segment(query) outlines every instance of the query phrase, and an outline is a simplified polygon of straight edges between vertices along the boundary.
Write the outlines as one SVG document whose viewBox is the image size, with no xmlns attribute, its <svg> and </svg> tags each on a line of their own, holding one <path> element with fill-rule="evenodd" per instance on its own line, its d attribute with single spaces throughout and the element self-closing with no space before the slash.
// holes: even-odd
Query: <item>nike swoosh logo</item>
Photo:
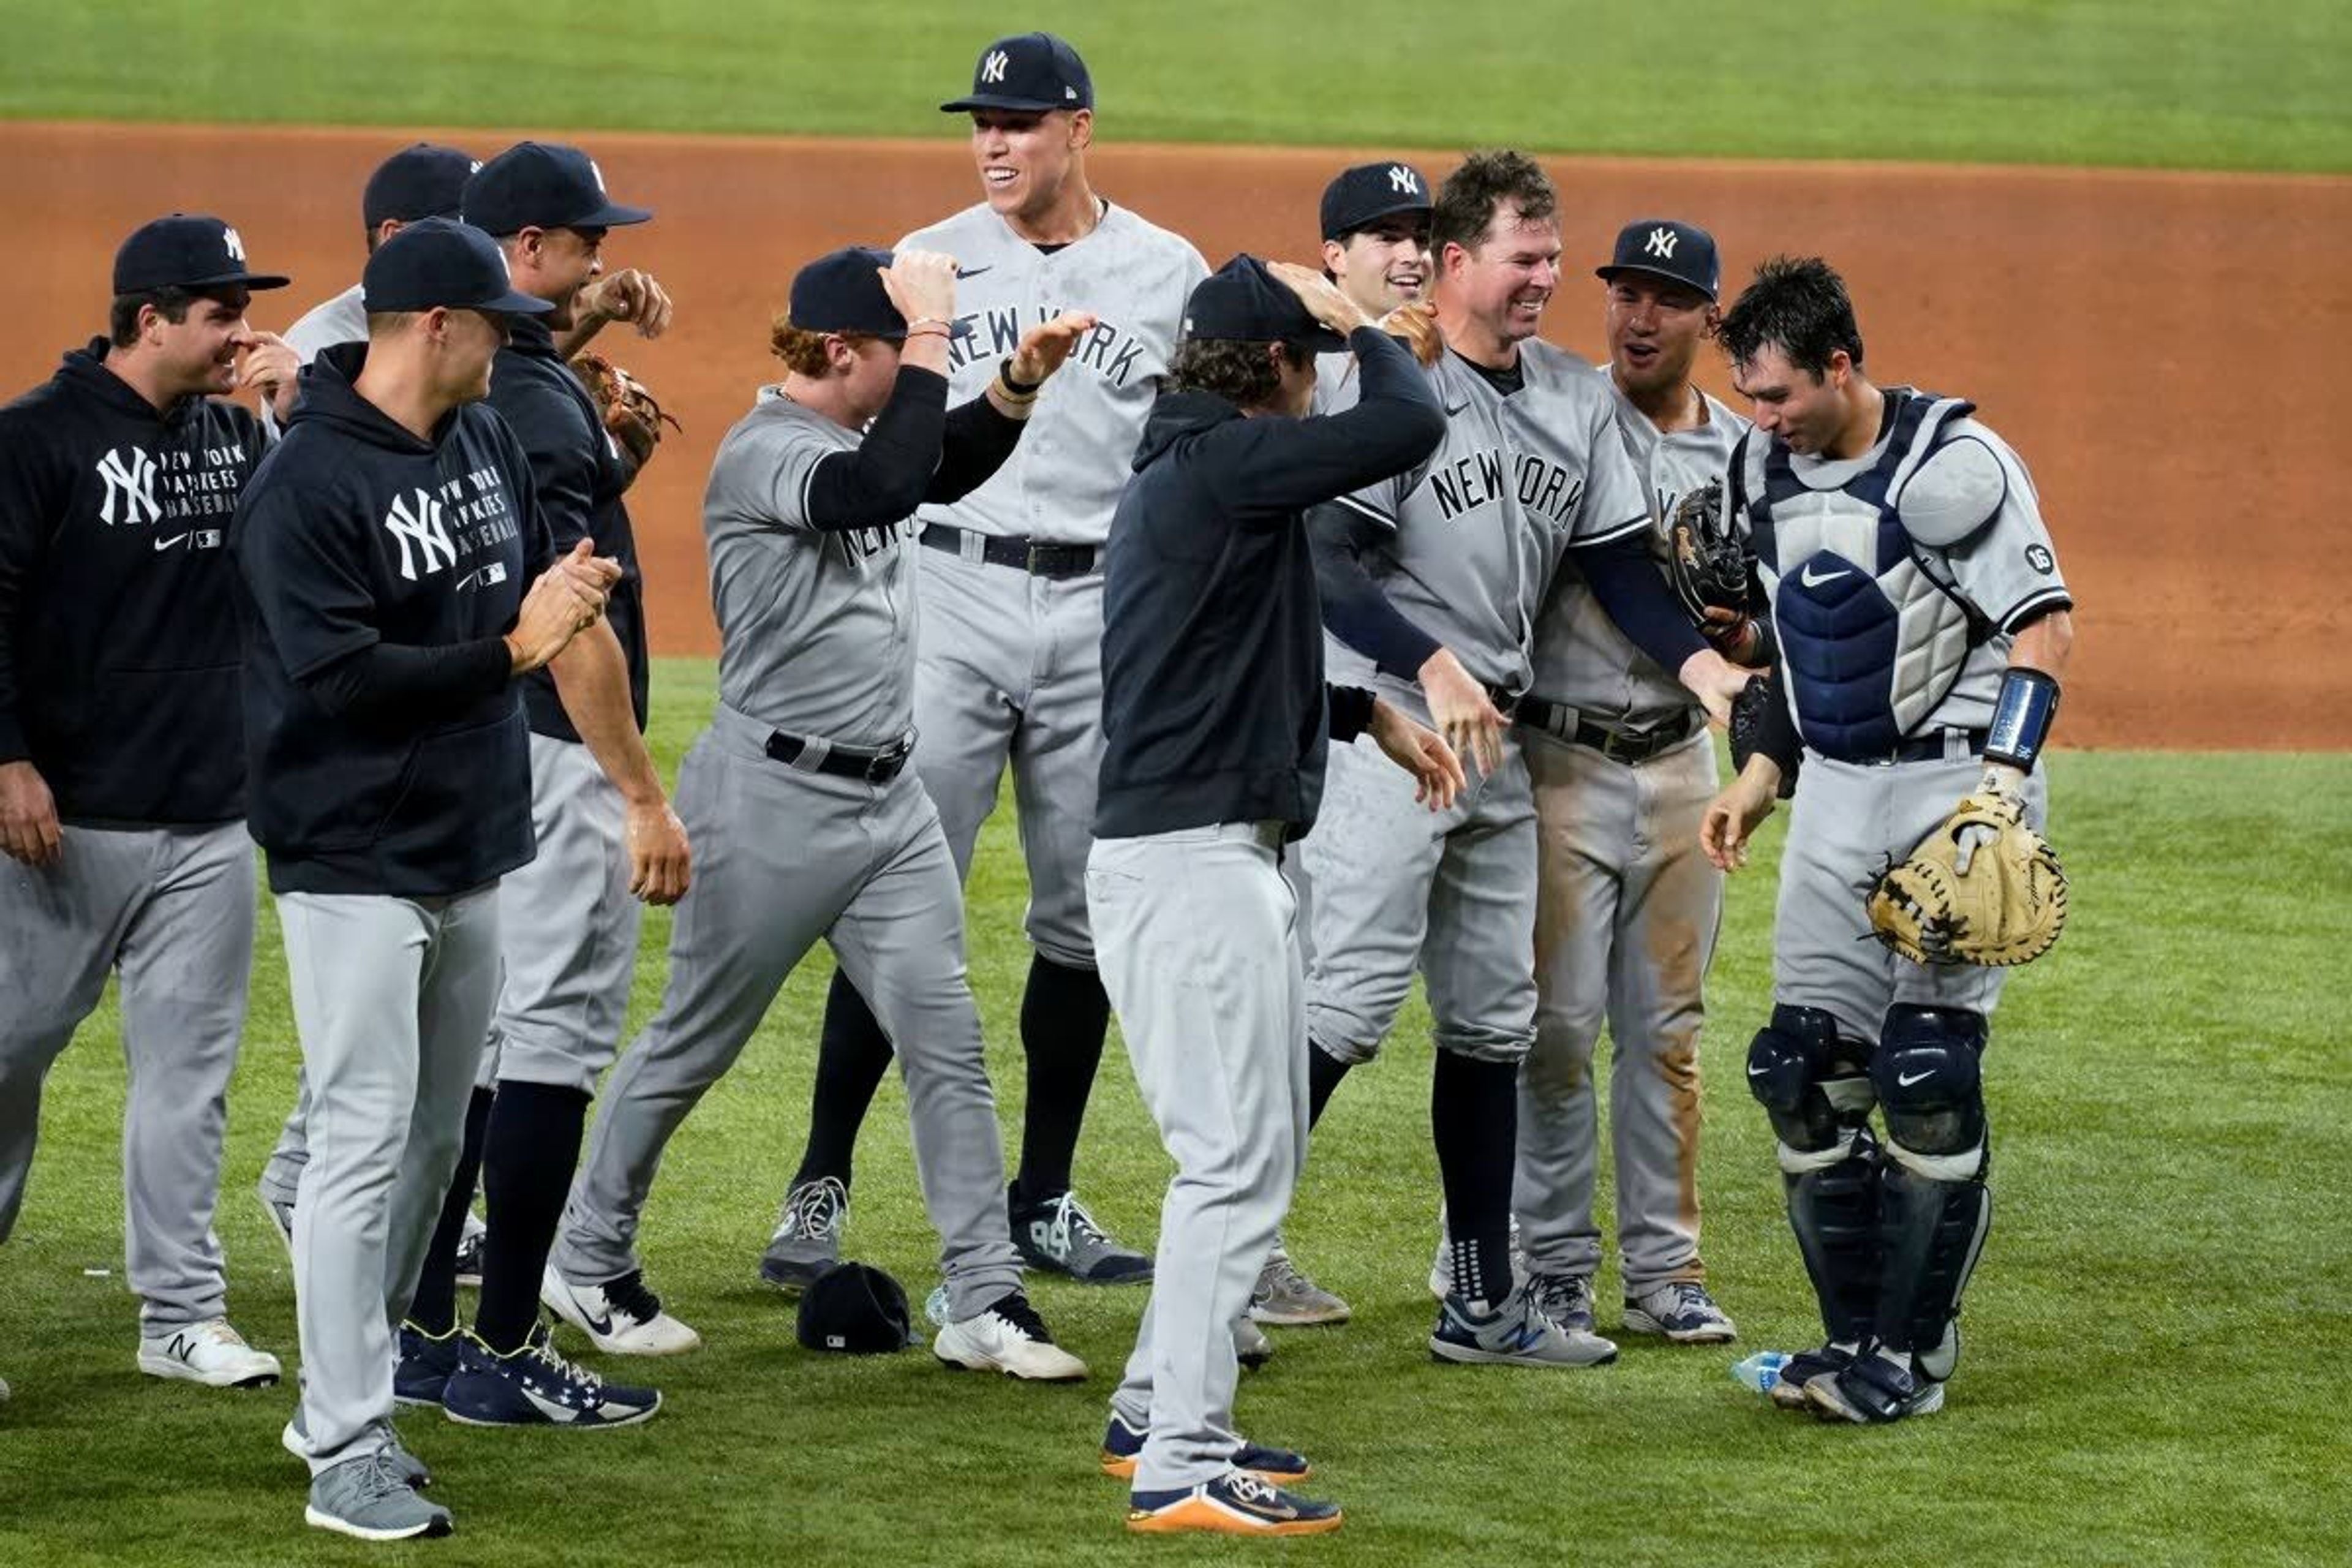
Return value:
<svg viewBox="0 0 2352 1568">
<path fill-rule="evenodd" d="M 1933 1069 L 1928 1069 L 1914 1075 L 1910 1074 L 1899 1074 L 1897 1079 L 1898 1086 L 1906 1088 L 1911 1087 L 1933 1076 Z"/>
<path fill-rule="evenodd" d="M 993 264 L 988 266 L 973 268 L 958 268 L 956 276 L 959 280 L 979 276 L 993 269 Z"/>
<path fill-rule="evenodd" d="M 1748 1076 L 1754 1078 L 1765 1076 L 1769 1072 L 1769 1068 L 1751 1067 L 1748 1068 Z"/>
<path fill-rule="evenodd" d="M 559 1401 L 547 1399 L 534 1390 L 525 1387 L 522 1391 L 527 1400 L 543 1415 L 558 1424 L 571 1424 L 580 1419 L 582 1413 Z"/>
<path fill-rule="evenodd" d="M 158 538 L 152 542 L 154 550 L 159 552 L 177 545 L 189 537 L 188 533 L 184 531 L 168 538 Z"/>
<path fill-rule="evenodd" d="M 1853 574 L 1852 570 L 1843 570 L 1817 575 L 1811 563 L 1808 563 L 1801 574 L 1801 583 L 1808 588 L 1824 584 Z"/>
</svg>

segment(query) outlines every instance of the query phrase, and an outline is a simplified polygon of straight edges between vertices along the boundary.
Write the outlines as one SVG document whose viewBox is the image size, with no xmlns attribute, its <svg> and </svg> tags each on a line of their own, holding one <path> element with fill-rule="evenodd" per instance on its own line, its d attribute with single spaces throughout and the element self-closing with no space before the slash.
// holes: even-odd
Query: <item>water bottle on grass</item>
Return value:
<svg viewBox="0 0 2352 1568">
<path fill-rule="evenodd" d="M 1790 1359 L 1790 1353 L 1773 1351 L 1759 1351 L 1738 1363 L 1729 1369 L 1731 1377 L 1743 1386 L 1759 1394 L 1768 1394 L 1779 1378 L 1781 1367 Z"/>
</svg>

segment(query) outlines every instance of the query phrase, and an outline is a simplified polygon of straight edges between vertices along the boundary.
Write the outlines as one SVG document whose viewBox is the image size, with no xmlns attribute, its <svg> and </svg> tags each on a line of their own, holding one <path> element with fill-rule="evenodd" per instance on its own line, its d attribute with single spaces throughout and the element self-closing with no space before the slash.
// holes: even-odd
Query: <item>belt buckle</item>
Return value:
<svg viewBox="0 0 2352 1568">
<path fill-rule="evenodd" d="M 1024 554 L 1024 568 L 1032 575 L 1045 574 L 1040 557 L 1051 547 L 1031 540 L 1026 545 Z"/>
</svg>

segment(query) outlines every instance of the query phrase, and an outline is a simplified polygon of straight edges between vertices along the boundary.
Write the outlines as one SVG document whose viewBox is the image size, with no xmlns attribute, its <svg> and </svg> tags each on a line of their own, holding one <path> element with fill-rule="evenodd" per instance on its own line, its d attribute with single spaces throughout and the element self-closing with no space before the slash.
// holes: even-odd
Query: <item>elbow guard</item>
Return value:
<svg viewBox="0 0 2352 1568">
<path fill-rule="evenodd" d="M 2056 679 L 2039 669 L 2012 666 L 2005 671 L 1995 706 L 1983 754 L 1988 762 L 2005 763 L 2030 773 L 2050 733 L 2061 691 Z"/>
</svg>

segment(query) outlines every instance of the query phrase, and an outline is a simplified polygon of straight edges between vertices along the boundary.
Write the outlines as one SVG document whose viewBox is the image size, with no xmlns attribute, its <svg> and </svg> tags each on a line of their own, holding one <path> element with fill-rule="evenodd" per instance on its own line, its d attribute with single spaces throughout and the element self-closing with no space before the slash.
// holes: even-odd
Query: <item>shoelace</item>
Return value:
<svg viewBox="0 0 2352 1568">
<path fill-rule="evenodd" d="M 1074 1249 L 1073 1237 L 1106 1247 L 1109 1247 L 1109 1239 L 1072 1192 L 1065 1192 L 1055 1203 L 1055 1216 L 1049 1230 L 1050 1246 L 1066 1258 Z"/>
<path fill-rule="evenodd" d="M 398 1495 L 413 1493 L 414 1489 L 403 1476 L 390 1447 L 377 1449 L 358 1480 L 356 1502 L 363 1505 Z"/>
<path fill-rule="evenodd" d="M 1691 1281 L 1675 1281 L 1671 1286 L 1677 1310 L 1704 1313 L 1711 1305 L 1702 1287 Z"/>
<path fill-rule="evenodd" d="M 796 1191 L 789 1200 L 784 1215 L 786 1222 L 796 1222 L 799 1232 L 813 1240 L 822 1240 L 830 1237 L 845 1217 L 847 1204 L 845 1188 L 837 1178 L 827 1177 Z"/>
<path fill-rule="evenodd" d="M 645 1285 L 642 1269 L 606 1283 L 604 1289 L 608 1303 L 640 1322 L 650 1322 L 661 1315 L 662 1309 L 659 1298 Z"/>
<path fill-rule="evenodd" d="M 989 1310 L 1013 1326 L 1036 1342 L 1049 1344 L 1055 1342 L 1042 1320 L 1024 1293 L 1014 1290 L 992 1304 Z"/>
<path fill-rule="evenodd" d="M 527 1349 L 528 1356 L 555 1378 L 578 1385 L 589 1397 L 600 1396 L 603 1385 L 601 1375 L 570 1362 L 554 1348 L 551 1339 L 542 1337 L 534 1341 Z"/>
</svg>

